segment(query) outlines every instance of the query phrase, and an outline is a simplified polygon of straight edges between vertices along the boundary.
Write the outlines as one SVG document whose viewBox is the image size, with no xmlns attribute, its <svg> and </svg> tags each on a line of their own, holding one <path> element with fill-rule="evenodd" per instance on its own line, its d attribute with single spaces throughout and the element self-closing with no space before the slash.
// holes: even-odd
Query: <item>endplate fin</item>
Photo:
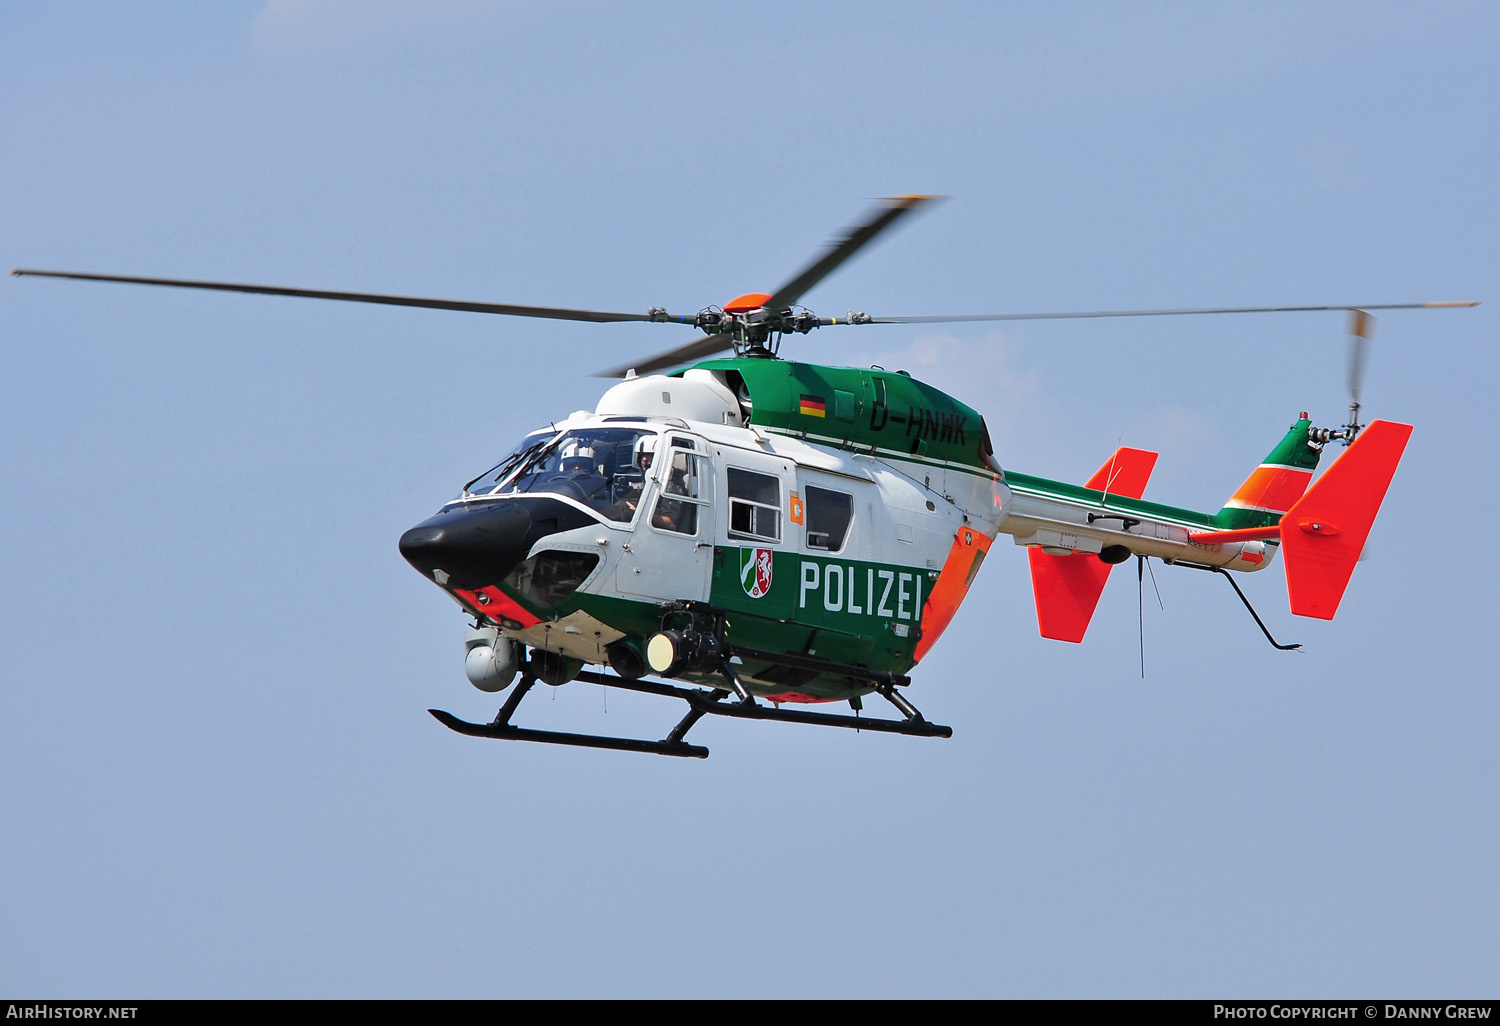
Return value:
<svg viewBox="0 0 1500 1026">
<path fill-rule="evenodd" d="M 1040 634 L 1045 638 L 1076 643 L 1082 642 L 1112 567 L 1092 554 L 1052 555 L 1045 553 L 1037 546 L 1028 549 Z M 1122 497 L 1140 499 L 1157 460 L 1158 453 L 1122 446 L 1086 483 L 1086 487 Z"/>
<path fill-rule="evenodd" d="M 1410 425 L 1376 420 L 1364 428 L 1348 449 L 1280 520 L 1280 536 L 1284 552 L 1291 611 L 1296 615 L 1333 619 L 1413 429 Z"/>
</svg>

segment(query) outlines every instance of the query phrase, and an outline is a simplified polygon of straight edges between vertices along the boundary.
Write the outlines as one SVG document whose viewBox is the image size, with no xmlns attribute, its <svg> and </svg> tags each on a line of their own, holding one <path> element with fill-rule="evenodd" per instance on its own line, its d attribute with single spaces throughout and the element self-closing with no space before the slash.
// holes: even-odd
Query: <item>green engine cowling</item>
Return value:
<svg viewBox="0 0 1500 1026">
<path fill-rule="evenodd" d="M 737 358 L 709 361 L 696 366 L 717 376 L 749 406 L 749 424 L 829 445 L 891 457 L 913 456 L 994 470 L 993 452 L 982 417 L 973 409 L 900 371 L 830 367 L 771 359 Z"/>
</svg>

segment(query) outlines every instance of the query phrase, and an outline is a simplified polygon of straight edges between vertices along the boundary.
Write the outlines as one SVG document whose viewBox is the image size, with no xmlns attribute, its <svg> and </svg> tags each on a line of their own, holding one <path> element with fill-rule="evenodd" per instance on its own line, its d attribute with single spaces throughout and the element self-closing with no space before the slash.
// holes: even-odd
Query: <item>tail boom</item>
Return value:
<svg viewBox="0 0 1500 1026">
<path fill-rule="evenodd" d="M 1308 445 L 1308 422 L 1304 416 L 1282 442 L 1294 460 L 1268 459 L 1248 480 L 1275 486 L 1255 493 L 1261 501 L 1227 506 L 1217 514 L 1201 513 L 1146 501 L 1140 498 L 1156 454 L 1123 449 L 1083 487 L 1007 472 L 1006 480 L 1011 496 L 998 530 L 1028 549 L 1040 634 L 1048 638 L 1079 643 L 1086 632 L 1112 566 L 1134 555 L 1245 572 L 1267 568 L 1278 550 L 1285 550 L 1291 611 L 1299 615 L 1332 619 L 1412 431 L 1410 425 L 1373 421 L 1323 476 L 1307 487 L 1319 449 Z M 1107 493 L 1100 485 L 1109 479 L 1116 482 Z M 1122 455 L 1130 466 L 1121 471 Z"/>
</svg>

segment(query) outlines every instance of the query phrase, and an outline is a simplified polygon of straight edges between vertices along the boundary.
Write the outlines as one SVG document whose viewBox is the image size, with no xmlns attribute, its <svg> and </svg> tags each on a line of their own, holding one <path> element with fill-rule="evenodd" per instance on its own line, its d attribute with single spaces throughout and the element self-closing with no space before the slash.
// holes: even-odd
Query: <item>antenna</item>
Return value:
<svg viewBox="0 0 1500 1026">
<path fill-rule="evenodd" d="M 1158 585 L 1154 576 L 1154 570 L 1149 569 L 1147 556 L 1138 555 L 1138 613 L 1140 645 L 1141 679 L 1145 680 L 1144 665 L 1144 629 L 1143 606 L 1143 570 L 1150 570 L 1153 582 L 1153 586 L 1160 607 L 1164 612 L 1164 605 L 1162 601 Z"/>
<path fill-rule="evenodd" d="M 1140 679 L 1145 680 L 1144 665 L 1144 630 L 1143 607 L 1143 572 L 1146 557 L 1138 554 L 1138 617 L 1140 656 Z"/>
</svg>

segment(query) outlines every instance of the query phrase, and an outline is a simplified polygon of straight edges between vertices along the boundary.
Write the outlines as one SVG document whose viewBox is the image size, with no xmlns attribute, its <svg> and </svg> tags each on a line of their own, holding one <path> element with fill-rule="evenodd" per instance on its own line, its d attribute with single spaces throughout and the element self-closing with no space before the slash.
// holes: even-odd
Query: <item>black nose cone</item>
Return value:
<svg viewBox="0 0 1500 1026">
<path fill-rule="evenodd" d="M 422 574 L 450 588 L 475 589 L 499 583 L 524 559 L 530 546 L 532 521 L 528 509 L 520 503 L 508 502 L 490 506 L 442 512 L 405 532 L 399 540 L 399 549 L 404 558 Z"/>
</svg>

